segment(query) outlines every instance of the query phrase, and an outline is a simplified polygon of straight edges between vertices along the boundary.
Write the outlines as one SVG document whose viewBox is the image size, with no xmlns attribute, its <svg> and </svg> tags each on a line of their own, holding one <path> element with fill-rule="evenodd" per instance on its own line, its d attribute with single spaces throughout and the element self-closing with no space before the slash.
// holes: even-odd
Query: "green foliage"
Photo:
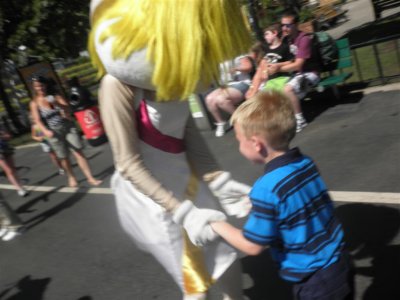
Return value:
<svg viewBox="0 0 400 300">
<path fill-rule="evenodd" d="M 18 46 L 23 45 L 27 46 L 26 54 L 32 56 L 40 56 L 46 59 L 50 59 L 60 57 L 65 58 L 78 56 L 79 52 L 86 49 L 87 38 L 89 26 L 89 1 L 73 0 L 20 0 L 16 1 L 0 1 L 0 40 L 2 44 L 0 49 L 2 58 L 9 58 L 16 60 L 21 53 L 18 52 Z"/>
<path fill-rule="evenodd" d="M 302 23 L 315 19 L 315 17 L 312 9 L 311 9 L 307 7 L 302 7 L 299 13 L 299 22 Z"/>
</svg>

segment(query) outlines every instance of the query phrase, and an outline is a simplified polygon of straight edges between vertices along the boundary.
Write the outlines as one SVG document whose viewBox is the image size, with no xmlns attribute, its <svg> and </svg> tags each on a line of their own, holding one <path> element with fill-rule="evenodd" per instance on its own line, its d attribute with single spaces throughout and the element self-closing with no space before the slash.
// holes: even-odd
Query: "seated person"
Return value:
<svg viewBox="0 0 400 300">
<path fill-rule="evenodd" d="M 265 89 L 274 89 L 282 91 L 289 78 L 288 73 L 276 73 L 272 75 L 268 75 L 268 65 L 276 63 L 290 63 L 292 58 L 289 48 L 286 42 L 282 42 L 282 30 L 280 24 L 273 24 L 266 28 L 264 32 L 264 37 L 269 46 L 265 55 L 261 61 L 253 78 L 251 87 L 249 89 L 246 94 L 246 99 L 253 97 L 259 90 Z"/>
<path fill-rule="evenodd" d="M 237 63 L 235 67 L 230 70 L 234 78 L 234 81 L 229 82 L 224 86 L 222 86 L 214 90 L 206 96 L 205 101 L 207 108 L 215 120 L 216 128 L 215 135 L 218 137 L 224 136 L 227 122 L 222 116 L 220 110 L 224 111 L 230 114 L 234 112 L 238 104 L 245 99 L 245 95 L 249 88 L 250 87 L 252 78 L 256 72 L 256 67 L 264 55 L 263 47 L 261 43 L 256 43 L 251 49 L 249 54 L 247 55 L 236 58 Z"/>
<path fill-rule="evenodd" d="M 307 124 L 302 112 L 300 101 L 319 81 L 320 64 L 316 53 L 312 51 L 312 42 L 311 37 L 297 28 L 298 24 L 298 16 L 293 13 L 285 13 L 281 19 L 281 23 L 283 35 L 287 40 L 290 46 L 290 50 L 295 57 L 294 61 L 289 64 L 278 63 L 269 65 L 268 70 L 269 74 L 272 75 L 279 72 L 295 73 L 295 74 L 284 87 L 284 91 L 291 101 L 295 112 L 297 124 L 296 132 L 300 132 Z"/>
</svg>

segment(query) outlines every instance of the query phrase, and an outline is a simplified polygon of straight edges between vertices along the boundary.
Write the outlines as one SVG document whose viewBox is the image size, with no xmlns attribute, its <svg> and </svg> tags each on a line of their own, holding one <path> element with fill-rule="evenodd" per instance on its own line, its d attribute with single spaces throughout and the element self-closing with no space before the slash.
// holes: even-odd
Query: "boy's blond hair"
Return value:
<svg viewBox="0 0 400 300">
<path fill-rule="evenodd" d="M 246 101 L 238 107 L 231 117 L 230 123 L 239 126 L 247 139 L 254 135 L 257 135 L 265 139 L 271 148 L 275 150 L 284 150 L 288 148 L 290 142 L 295 135 L 296 127 L 296 122 L 293 108 L 289 99 L 281 93 L 276 91 L 267 91 L 259 93 L 254 97 Z"/>
</svg>

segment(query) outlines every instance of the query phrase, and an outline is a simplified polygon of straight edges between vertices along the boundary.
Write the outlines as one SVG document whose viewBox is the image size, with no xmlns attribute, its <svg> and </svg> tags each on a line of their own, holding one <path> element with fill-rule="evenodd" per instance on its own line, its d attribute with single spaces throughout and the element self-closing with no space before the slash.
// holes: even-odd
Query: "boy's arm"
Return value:
<svg viewBox="0 0 400 300">
<path fill-rule="evenodd" d="M 241 230 L 224 221 L 214 222 L 210 223 L 212 229 L 216 232 L 225 240 L 234 247 L 243 252 L 249 255 L 257 255 L 261 253 L 266 247 L 252 242 L 246 239 L 243 235 Z"/>
</svg>

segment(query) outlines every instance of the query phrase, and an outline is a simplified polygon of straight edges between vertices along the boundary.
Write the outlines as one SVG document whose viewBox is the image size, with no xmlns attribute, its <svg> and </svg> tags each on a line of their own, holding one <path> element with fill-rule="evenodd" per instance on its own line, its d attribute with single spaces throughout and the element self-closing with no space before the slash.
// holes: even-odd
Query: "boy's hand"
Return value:
<svg viewBox="0 0 400 300">
<path fill-rule="evenodd" d="M 251 203 L 248 197 L 251 187 L 245 184 L 240 183 L 232 179 L 229 172 L 224 172 L 216 178 L 210 182 L 209 187 L 213 193 L 219 200 L 228 215 L 235 216 L 239 218 L 243 217 L 247 215 L 251 209 Z"/>
<path fill-rule="evenodd" d="M 210 209 L 200 209 L 194 206 L 190 200 L 185 200 L 175 211 L 172 218 L 175 223 L 182 225 L 185 229 L 187 233 L 189 238 L 194 245 L 198 246 L 202 246 L 217 239 L 219 236 L 214 232 L 209 223 L 213 221 L 219 221 L 226 220 L 225 214 L 219 211 Z"/>
</svg>

